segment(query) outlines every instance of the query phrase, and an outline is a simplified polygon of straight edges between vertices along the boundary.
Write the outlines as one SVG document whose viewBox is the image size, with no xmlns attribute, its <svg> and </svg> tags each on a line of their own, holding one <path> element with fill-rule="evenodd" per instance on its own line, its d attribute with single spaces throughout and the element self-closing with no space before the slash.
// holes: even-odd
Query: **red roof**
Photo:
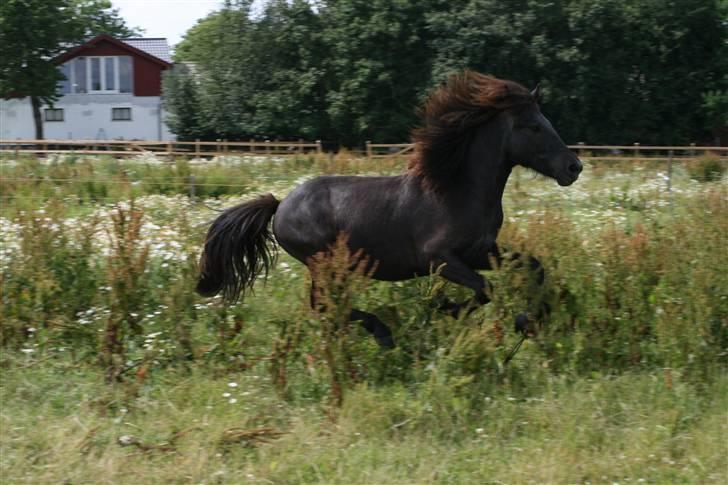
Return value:
<svg viewBox="0 0 728 485">
<path fill-rule="evenodd" d="M 80 55 L 83 51 L 93 47 L 104 41 L 112 44 L 121 49 L 128 51 L 129 53 L 146 59 L 165 68 L 172 67 L 171 63 L 150 54 L 144 51 L 106 34 L 100 34 L 83 44 L 71 49 L 63 54 L 59 55 L 54 59 L 54 63 L 60 64 Z"/>
</svg>

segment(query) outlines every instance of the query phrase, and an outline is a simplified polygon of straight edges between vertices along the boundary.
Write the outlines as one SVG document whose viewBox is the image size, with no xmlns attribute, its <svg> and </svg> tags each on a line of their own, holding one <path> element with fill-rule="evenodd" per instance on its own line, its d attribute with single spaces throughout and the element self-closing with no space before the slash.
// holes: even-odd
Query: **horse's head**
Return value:
<svg viewBox="0 0 728 485">
<path fill-rule="evenodd" d="M 530 168 L 546 176 L 553 178 L 562 186 L 567 186 L 576 181 L 583 167 L 581 162 L 576 155 L 569 150 L 549 121 L 541 112 L 538 105 L 541 90 L 537 87 L 532 92 L 535 102 L 531 103 L 508 110 L 508 115 L 511 127 L 511 132 L 506 145 L 506 156 L 509 162 Z"/>
</svg>

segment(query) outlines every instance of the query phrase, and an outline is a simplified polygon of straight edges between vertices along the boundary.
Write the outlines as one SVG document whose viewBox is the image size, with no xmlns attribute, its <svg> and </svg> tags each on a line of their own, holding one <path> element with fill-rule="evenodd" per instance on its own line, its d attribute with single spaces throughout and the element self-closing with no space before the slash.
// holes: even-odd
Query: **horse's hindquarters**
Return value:
<svg viewBox="0 0 728 485">
<path fill-rule="evenodd" d="M 331 206 L 328 199 L 327 191 L 318 189 L 314 183 L 317 178 L 298 187 L 281 202 L 275 215 L 273 223 L 273 232 L 278 243 L 285 251 L 295 258 L 304 263 L 313 255 L 324 250 L 335 241 L 336 233 L 333 223 Z"/>
</svg>

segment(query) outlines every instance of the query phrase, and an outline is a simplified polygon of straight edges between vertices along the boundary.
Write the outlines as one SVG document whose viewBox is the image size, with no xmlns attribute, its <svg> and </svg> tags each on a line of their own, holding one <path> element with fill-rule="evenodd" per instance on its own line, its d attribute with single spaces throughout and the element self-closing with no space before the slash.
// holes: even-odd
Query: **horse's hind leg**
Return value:
<svg viewBox="0 0 728 485">
<path fill-rule="evenodd" d="M 374 314 L 355 309 L 353 309 L 350 314 L 349 321 L 360 321 L 363 327 L 372 335 L 379 346 L 386 349 L 391 349 L 395 347 L 394 339 L 388 326 L 386 325 Z"/>
<path fill-rule="evenodd" d="M 388 326 L 383 323 L 376 315 L 356 309 L 352 309 L 349 318 L 349 322 L 354 322 L 359 321 L 366 330 L 372 335 L 379 346 L 386 349 L 391 349 L 395 347 L 394 339 Z M 315 282 L 312 281 L 310 299 L 310 303 L 313 310 L 318 311 L 325 311 L 316 299 L 316 289 Z"/>
</svg>

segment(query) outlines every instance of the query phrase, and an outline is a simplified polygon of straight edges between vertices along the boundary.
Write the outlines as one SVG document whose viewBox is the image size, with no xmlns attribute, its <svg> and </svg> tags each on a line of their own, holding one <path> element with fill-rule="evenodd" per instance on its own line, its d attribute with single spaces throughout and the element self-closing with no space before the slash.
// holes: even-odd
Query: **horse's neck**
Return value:
<svg viewBox="0 0 728 485">
<path fill-rule="evenodd" d="M 488 207 L 500 206 L 506 183 L 512 169 L 505 159 L 506 128 L 504 121 L 497 119 L 492 122 L 477 129 L 470 146 L 465 168 L 467 189 L 474 203 Z"/>
</svg>

